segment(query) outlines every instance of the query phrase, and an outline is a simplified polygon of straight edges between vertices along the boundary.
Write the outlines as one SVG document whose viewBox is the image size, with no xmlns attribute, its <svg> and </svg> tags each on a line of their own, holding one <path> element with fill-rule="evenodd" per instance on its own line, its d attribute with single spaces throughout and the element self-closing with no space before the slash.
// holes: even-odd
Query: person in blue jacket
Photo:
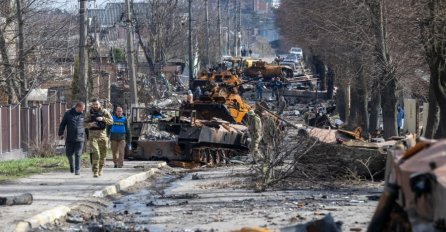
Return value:
<svg viewBox="0 0 446 232">
<path fill-rule="evenodd" d="M 403 127 L 404 119 L 405 115 L 404 110 L 398 103 L 397 110 L 397 121 L 398 131 L 398 135 L 401 135 L 401 130 Z"/>
<path fill-rule="evenodd" d="M 123 108 L 118 106 L 115 110 L 115 114 L 113 116 L 113 123 L 108 129 L 111 142 L 111 147 L 113 156 L 114 168 L 123 168 L 124 155 L 126 144 L 130 144 L 131 137 L 127 119 L 123 114 Z"/>
</svg>

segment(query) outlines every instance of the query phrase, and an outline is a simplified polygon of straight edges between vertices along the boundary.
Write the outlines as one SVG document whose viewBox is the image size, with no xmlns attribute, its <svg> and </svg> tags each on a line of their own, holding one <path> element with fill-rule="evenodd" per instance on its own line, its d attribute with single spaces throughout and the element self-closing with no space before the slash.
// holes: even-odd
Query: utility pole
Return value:
<svg viewBox="0 0 446 232">
<path fill-rule="evenodd" d="M 238 16 L 237 11 L 237 0 L 234 0 L 234 42 L 233 40 L 234 44 L 234 56 L 238 56 L 237 39 L 238 35 L 237 35 L 238 30 L 237 27 L 238 25 L 237 14 Z"/>
<path fill-rule="evenodd" d="M 210 43 L 209 38 L 209 7 L 208 0 L 205 0 L 205 15 L 206 33 L 206 69 L 208 69 L 210 64 L 209 44 Z"/>
<path fill-rule="evenodd" d="M 226 40 L 227 44 L 226 43 L 227 54 L 225 55 L 231 55 L 230 48 L 230 23 L 231 19 L 230 14 L 230 0 L 227 0 L 227 42 Z"/>
<path fill-rule="evenodd" d="M 221 30 L 221 17 L 220 0 L 217 0 L 217 12 L 218 16 L 217 18 L 218 36 L 218 59 L 221 59 L 222 55 L 221 51 L 222 47 L 222 40 L 221 35 L 222 37 Z"/>
<path fill-rule="evenodd" d="M 80 91 L 78 97 L 77 95 L 78 100 L 84 101 L 87 105 L 88 99 L 88 68 L 87 70 L 88 64 L 88 55 L 86 51 L 86 47 L 87 25 L 88 21 L 87 14 L 87 0 L 80 0 L 80 8 L 79 12 L 80 16 L 80 24 L 79 55 L 79 89 Z"/>
<path fill-rule="evenodd" d="M 192 0 L 189 0 L 188 10 L 189 24 L 189 32 L 188 36 L 189 48 L 189 89 L 192 90 L 192 83 L 194 78 L 193 76 L 192 49 L 192 9 Z"/>
<path fill-rule="evenodd" d="M 131 5 L 130 0 L 125 0 L 126 5 L 127 17 L 127 65 L 129 82 L 131 95 L 131 99 L 130 101 L 132 105 L 137 106 L 138 104 L 138 100 L 137 87 L 135 69 L 135 61 L 133 45 L 133 37 L 132 16 Z"/>
<path fill-rule="evenodd" d="M 241 10 L 242 6 L 242 0 L 239 0 L 238 15 L 239 15 L 238 20 L 239 18 L 238 23 L 238 29 L 237 33 L 238 41 L 238 46 L 237 48 L 239 51 L 242 45 L 241 36 L 242 36 L 241 21 L 242 21 L 241 16 L 242 8 Z M 241 54 L 241 51 L 240 52 Z"/>
</svg>

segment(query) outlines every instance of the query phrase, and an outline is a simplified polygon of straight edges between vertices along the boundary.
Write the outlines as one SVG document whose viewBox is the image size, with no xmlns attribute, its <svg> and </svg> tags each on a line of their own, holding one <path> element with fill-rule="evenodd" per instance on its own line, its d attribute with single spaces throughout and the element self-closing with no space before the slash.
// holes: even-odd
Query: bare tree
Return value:
<svg viewBox="0 0 446 232">
<path fill-rule="evenodd" d="M 3 71 L 0 80 L 7 83 L 8 100 L 10 104 L 17 103 L 26 103 L 26 96 L 30 90 L 37 87 L 45 81 L 54 76 L 54 72 L 60 71 L 55 68 L 56 64 L 55 60 L 68 45 L 66 43 L 68 34 L 65 32 L 69 26 L 69 21 L 72 20 L 72 15 L 61 11 L 53 10 L 49 8 L 51 1 L 34 1 L 13 0 L 1 5 L 3 20 L 0 24 L 0 48 Z M 54 23 L 47 23 L 50 21 Z"/>
<path fill-rule="evenodd" d="M 338 90 L 338 101 L 350 107 L 340 112 L 349 124 L 363 127 L 365 132 L 370 125 L 370 130 L 376 130 L 378 126 L 378 117 L 381 107 L 383 111 L 384 134 L 386 138 L 396 135 L 396 102 L 404 97 L 414 97 L 422 99 L 426 99 L 427 82 L 415 73 L 426 68 L 421 60 L 418 39 L 417 35 L 405 28 L 415 29 L 412 17 L 414 8 L 407 7 L 407 1 L 392 1 L 376 0 L 360 1 L 356 0 L 338 1 L 290 1 L 284 0 L 277 14 L 279 29 L 289 43 L 298 44 L 313 54 L 321 58 L 335 73 Z M 369 121 L 368 109 L 371 113 Z M 370 108 L 367 102 L 371 102 Z"/>
<path fill-rule="evenodd" d="M 441 106 L 446 106 L 446 46 L 444 45 L 446 42 L 446 1 L 442 0 L 423 0 L 414 5 L 419 10 L 420 30 L 421 41 L 424 47 L 426 53 L 426 57 L 430 71 L 430 91 L 434 92 L 435 99 L 439 106 L 439 123 L 436 135 L 436 137 L 441 138 L 446 137 L 446 108 Z M 435 118 L 436 114 L 435 109 L 430 112 L 430 118 Z M 433 110 L 436 107 L 436 103 L 431 103 Z"/>
</svg>

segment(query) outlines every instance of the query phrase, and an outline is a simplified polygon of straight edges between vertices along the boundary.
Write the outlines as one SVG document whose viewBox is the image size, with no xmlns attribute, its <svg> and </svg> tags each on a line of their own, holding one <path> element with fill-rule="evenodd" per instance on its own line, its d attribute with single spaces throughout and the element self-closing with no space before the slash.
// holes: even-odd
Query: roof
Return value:
<svg viewBox="0 0 446 232">
<path fill-rule="evenodd" d="M 27 98 L 28 101 L 41 101 L 43 102 L 48 100 L 48 89 L 42 89 L 38 88 L 36 89 L 32 89 Z"/>
<path fill-rule="evenodd" d="M 112 27 L 123 20 L 125 16 L 125 3 L 107 3 L 104 9 L 88 9 L 88 17 L 90 17 L 97 21 L 100 27 Z M 135 17 L 141 19 L 148 18 L 149 8 L 149 3 L 133 3 L 133 10 Z"/>
</svg>

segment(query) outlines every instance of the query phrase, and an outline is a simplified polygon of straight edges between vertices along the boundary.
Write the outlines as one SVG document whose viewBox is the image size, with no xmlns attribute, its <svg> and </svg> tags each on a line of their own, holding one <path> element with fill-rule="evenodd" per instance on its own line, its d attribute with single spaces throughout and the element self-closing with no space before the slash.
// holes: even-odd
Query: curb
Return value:
<svg viewBox="0 0 446 232">
<path fill-rule="evenodd" d="M 167 165 L 166 162 L 161 162 L 153 167 L 149 168 L 145 166 L 143 172 L 135 174 L 117 182 L 116 184 L 104 187 L 102 190 L 95 191 L 92 196 L 95 197 L 103 198 L 110 195 L 116 194 L 121 191 L 126 189 L 134 185 L 138 182 L 144 181 L 153 175 L 161 168 Z M 15 232 L 25 232 L 33 228 L 36 228 L 42 225 L 54 222 L 55 220 L 65 216 L 70 212 L 71 208 L 63 205 L 60 205 L 45 211 L 32 217 L 20 222 L 16 224 Z"/>
</svg>

